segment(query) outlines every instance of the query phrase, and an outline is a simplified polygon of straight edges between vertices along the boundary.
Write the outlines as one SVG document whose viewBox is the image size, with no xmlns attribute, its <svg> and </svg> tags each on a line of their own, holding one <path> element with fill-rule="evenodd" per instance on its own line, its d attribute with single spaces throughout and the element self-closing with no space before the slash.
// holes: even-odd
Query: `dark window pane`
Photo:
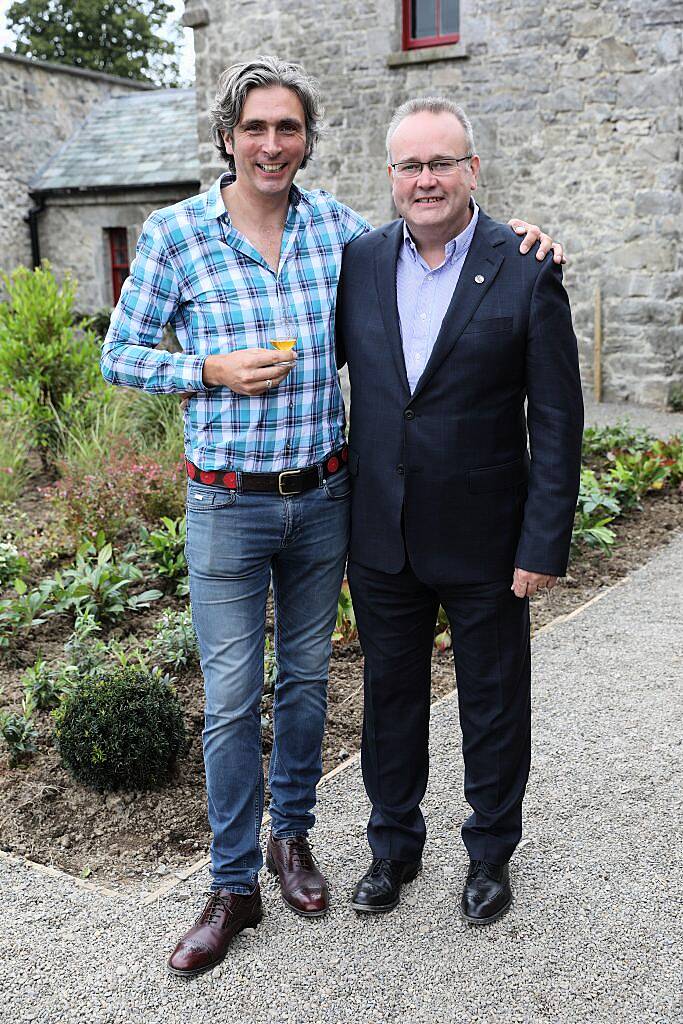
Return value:
<svg viewBox="0 0 683 1024">
<path fill-rule="evenodd" d="M 436 19 L 436 0 L 411 0 L 411 37 L 416 39 L 435 36 L 437 34 Z"/>
<path fill-rule="evenodd" d="M 459 34 L 459 0 L 441 0 L 441 34 Z"/>
</svg>

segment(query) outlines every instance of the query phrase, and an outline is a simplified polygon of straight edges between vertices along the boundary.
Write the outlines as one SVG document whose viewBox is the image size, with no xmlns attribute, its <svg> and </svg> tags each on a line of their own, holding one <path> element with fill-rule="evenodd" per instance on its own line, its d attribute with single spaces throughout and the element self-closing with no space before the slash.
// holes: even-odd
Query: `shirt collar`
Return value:
<svg viewBox="0 0 683 1024">
<path fill-rule="evenodd" d="M 229 217 L 221 192 L 222 188 L 236 180 L 236 175 L 231 172 L 224 172 L 212 184 L 206 195 L 205 211 L 207 220 L 225 218 L 229 223 Z M 301 191 L 293 184 L 290 188 L 289 199 L 290 209 L 288 215 L 288 220 L 292 212 L 298 207 L 302 197 Z"/>
<path fill-rule="evenodd" d="M 472 216 L 466 228 L 454 238 L 446 242 L 444 264 L 458 257 L 468 250 L 478 221 L 479 207 L 471 196 L 469 205 L 472 212 Z M 405 221 L 403 227 L 404 249 L 414 261 L 421 259 L 416 246 Z"/>
</svg>

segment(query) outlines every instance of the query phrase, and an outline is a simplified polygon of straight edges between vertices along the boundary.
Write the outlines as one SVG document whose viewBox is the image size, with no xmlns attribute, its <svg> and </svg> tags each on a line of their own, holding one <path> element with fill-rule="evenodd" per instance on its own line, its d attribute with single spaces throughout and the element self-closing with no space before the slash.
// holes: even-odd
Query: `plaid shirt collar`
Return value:
<svg viewBox="0 0 683 1024">
<path fill-rule="evenodd" d="M 225 172 L 216 179 L 206 194 L 205 207 L 206 220 L 210 221 L 222 218 L 230 224 L 229 214 L 226 209 L 222 194 L 222 189 L 236 181 L 236 175 L 231 172 Z M 302 194 L 296 185 L 292 184 L 289 193 L 289 201 L 288 222 L 294 211 L 298 211 L 302 203 Z"/>
<path fill-rule="evenodd" d="M 225 242 L 261 265 L 268 266 L 262 256 L 232 224 L 222 196 L 222 188 L 236 181 L 236 174 L 227 171 L 217 178 L 206 194 L 205 211 L 210 230 L 214 227 L 221 233 Z M 312 203 L 293 183 L 289 195 L 289 205 L 283 235 L 282 258 L 283 262 L 292 252 L 299 233 L 312 217 L 314 211 Z"/>
</svg>

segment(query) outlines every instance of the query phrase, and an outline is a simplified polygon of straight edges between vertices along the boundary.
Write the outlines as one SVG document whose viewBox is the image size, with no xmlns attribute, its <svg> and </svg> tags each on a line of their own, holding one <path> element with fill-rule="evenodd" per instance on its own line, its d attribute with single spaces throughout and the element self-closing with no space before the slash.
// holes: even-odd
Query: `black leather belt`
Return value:
<svg viewBox="0 0 683 1024">
<path fill-rule="evenodd" d="M 284 496 L 296 495 L 306 490 L 321 486 L 322 482 L 339 471 L 348 461 L 348 447 L 344 446 L 326 457 L 322 462 L 303 468 L 270 473 L 255 473 L 232 470 L 202 470 L 189 460 L 185 459 L 187 473 L 191 480 L 208 485 L 246 492 L 275 493 Z"/>
</svg>

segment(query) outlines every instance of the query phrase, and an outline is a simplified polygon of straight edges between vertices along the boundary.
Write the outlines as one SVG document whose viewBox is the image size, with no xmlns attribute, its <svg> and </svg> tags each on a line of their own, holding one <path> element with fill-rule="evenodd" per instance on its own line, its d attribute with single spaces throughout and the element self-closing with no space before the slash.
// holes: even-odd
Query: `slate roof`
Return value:
<svg viewBox="0 0 683 1024">
<path fill-rule="evenodd" d="M 28 185 L 31 193 L 65 189 L 86 190 L 105 187 L 120 188 L 195 182 L 200 180 L 195 89 L 167 89 L 110 97 L 90 112 L 86 120 L 37 173 Z"/>
</svg>

